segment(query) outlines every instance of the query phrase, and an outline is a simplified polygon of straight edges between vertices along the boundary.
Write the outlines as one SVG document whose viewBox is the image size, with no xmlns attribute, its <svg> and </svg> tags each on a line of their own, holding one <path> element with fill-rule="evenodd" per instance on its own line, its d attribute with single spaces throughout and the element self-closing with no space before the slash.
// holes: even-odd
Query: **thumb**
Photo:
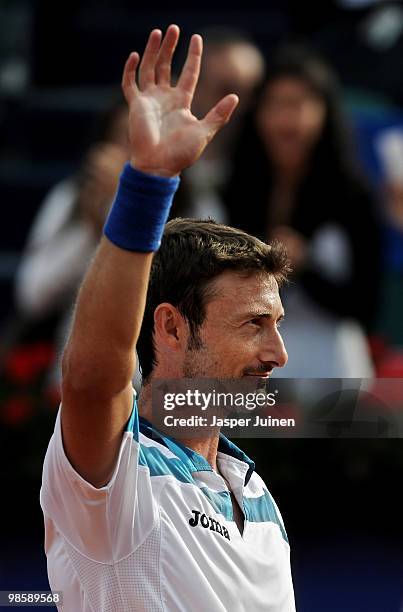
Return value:
<svg viewBox="0 0 403 612">
<path fill-rule="evenodd" d="M 212 138 L 216 132 L 224 126 L 229 120 L 239 101 L 239 97 L 234 94 L 229 94 L 223 98 L 209 111 L 201 122 L 209 134 L 210 138 Z"/>
</svg>

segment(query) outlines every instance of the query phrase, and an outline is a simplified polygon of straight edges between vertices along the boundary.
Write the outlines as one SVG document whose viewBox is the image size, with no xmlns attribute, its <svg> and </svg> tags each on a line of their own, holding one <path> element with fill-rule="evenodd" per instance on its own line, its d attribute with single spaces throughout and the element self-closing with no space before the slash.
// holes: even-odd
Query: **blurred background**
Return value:
<svg viewBox="0 0 403 612">
<path fill-rule="evenodd" d="M 287 315 L 282 330 L 291 359 L 279 376 L 315 378 L 403 378 L 403 6 L 401 2 L 354 0 L 303 3 L 293 0 L 248 1 L 247 8 L 206 0 L 196 7 L 178 0 L 168 9 L 166 3 L 118 0 L 57 2 L 20 0 L 0 0 L 0 199 L 4 218 L 0 225 L 0 473 L 2 481 L 0 547 L 0 590 L 48 589 L 39 494 L 42 463 L 60 399 L 60 357 L 78 287 L 100 235 L 122 166 L 127 158 L 126 110 L 118 89 L 123 66 L 130 50 L 142 50 L 151 28 L 177 23 L 183 32 L 175 63 L 180 68 L 190 35 L 198 31 L 205 36 L 205 59 L 192 111 L 200 117 L 225 93 L 238 93 L 241 101 L 237 114 L 194 168 L 184 172 L 172 216 L 212 217 L 246 229 L 265 239 L 280 239 L 286 244 L 294 270 L 290 285 L 282 292 Z M 281 508 L 290 539 L 297 608 L 301 612 L 399 612 L 403 610 L 402 500 L 403 457 L 401 439 L 244 440 L 239 443 L 254 460 Z M 385 410 L 403 410 L 403 397 L 391 392 Z"/>
</svg>

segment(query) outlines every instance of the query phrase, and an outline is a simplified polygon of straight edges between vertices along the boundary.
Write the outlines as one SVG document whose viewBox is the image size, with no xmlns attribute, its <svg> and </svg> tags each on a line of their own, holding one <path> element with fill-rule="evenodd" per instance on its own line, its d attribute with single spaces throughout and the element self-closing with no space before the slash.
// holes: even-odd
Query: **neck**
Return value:
<svg viewBox="0 0 403 612">
<path fill-rule="evenodd" d="M 218 471 L 217 464 L 217 453 L 219 438 L 219 428 L 215 428 L 208 433 L 210 434 L 199 438 L 192 437 L 192 438 L 181 437 L 180 442 L 204 457 L 210 464 L 215 471 Z M 152 383 L 150 382 L 142 387 L 138 401 L 139 415 L 152 422 Z"/>
<path fill-rule="evenodd" d="M 295 189 L 303 178 L 304 174 L 304 167 L 300 165 L 292 166 L 287 166 L 278 166 L 277 171 L 277 180 L 278 184 L 284 185 L 291 189 Z"/>
</svg>

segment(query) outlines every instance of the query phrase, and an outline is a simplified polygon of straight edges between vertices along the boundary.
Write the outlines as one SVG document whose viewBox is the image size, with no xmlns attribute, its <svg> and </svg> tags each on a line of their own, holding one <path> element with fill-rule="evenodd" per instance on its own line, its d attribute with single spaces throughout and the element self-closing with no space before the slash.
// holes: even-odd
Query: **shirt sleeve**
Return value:
<svg viewBox="0 0 403 612">
<path fill-rule="evenodd" d="M 50 193 L 45 200 L 35 220 L 17 272 L 15 287 L 16 304 L 23 315 L 29 318 L 35 319 L 50 313 L 65 303 L 66 299 L 70 300 L 85 271 L 96 246 L 96 242 L 90 227 L 80 220 L 72 220 L 78 189 L 74 180 L 59 183 Z"/>
<path fill-rule="evenodd" d="M 149 472 L 144 468 L 138 468 L 139 444 L 139 426 L 137 406 L 134 398 L 132 413 L 123 434 L 116 465 L 112 476 L 107 485 L 97 488 L 82 478 L 74 469 L 64 453 L 61 429 L 60 408 L 57 415 L 54 432 L 49 443 L 44 463 L 40 499 L 45 518 L 52 521 L 54 529 L 81 553 L 98 562 L 112 563 L 133 552 L 142 543 L 153 528 L 158 517 L 152 493 Z"/>
</svg>

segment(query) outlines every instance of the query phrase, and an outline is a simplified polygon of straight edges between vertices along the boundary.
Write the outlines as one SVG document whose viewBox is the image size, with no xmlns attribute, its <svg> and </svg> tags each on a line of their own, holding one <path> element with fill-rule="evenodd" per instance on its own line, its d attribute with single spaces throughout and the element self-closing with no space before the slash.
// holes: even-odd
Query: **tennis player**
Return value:
<svg viewBox="0 0 403 612">
<path fill-rule="evenodd" d="M 151 32 L 142 59 L 134 52 L 127 59 L 122 83 L 129 110 L 131 160 L 123 170 L 118 191 L 98 249 L 79 292 L 72 329 L 64 352 L 62 402 L 44 463 L 41 499 L 46 531 L 45 545 L 51 589 L 63 591 L 65 612 L 291 612 L 295 610 L 288 539 L 279 510 L 250 458 L 215 429 L 208 437 L 179 441 L 158 431 L 152 423 L 151 388 L 153 380 L 165 378 L 269 376 L 273 368 L 283 366 L 288 358 L 277 326 L 284 313 L 277 288 L 287 272 L 286 256 L 280 247 L 269 246 L 239 230 L 204 221 L 174 220 L 164 228 L 181 170 L 195 162 L 216 132 L 228 121 L 238 101 L 232 93 L 221 100 L 202 120 L 195 119 L 190 109 L 200 67 L 203 40 L 197 34 L 191 38 L 187 58 L 176 86 L 171 85 L 171 60 L 180 35 L 178 27 L 171 24 L 163 38 L 159 29 Z M 132 386 L 136 344 L 144 378 L 138 409 Z"/>
</svg>

